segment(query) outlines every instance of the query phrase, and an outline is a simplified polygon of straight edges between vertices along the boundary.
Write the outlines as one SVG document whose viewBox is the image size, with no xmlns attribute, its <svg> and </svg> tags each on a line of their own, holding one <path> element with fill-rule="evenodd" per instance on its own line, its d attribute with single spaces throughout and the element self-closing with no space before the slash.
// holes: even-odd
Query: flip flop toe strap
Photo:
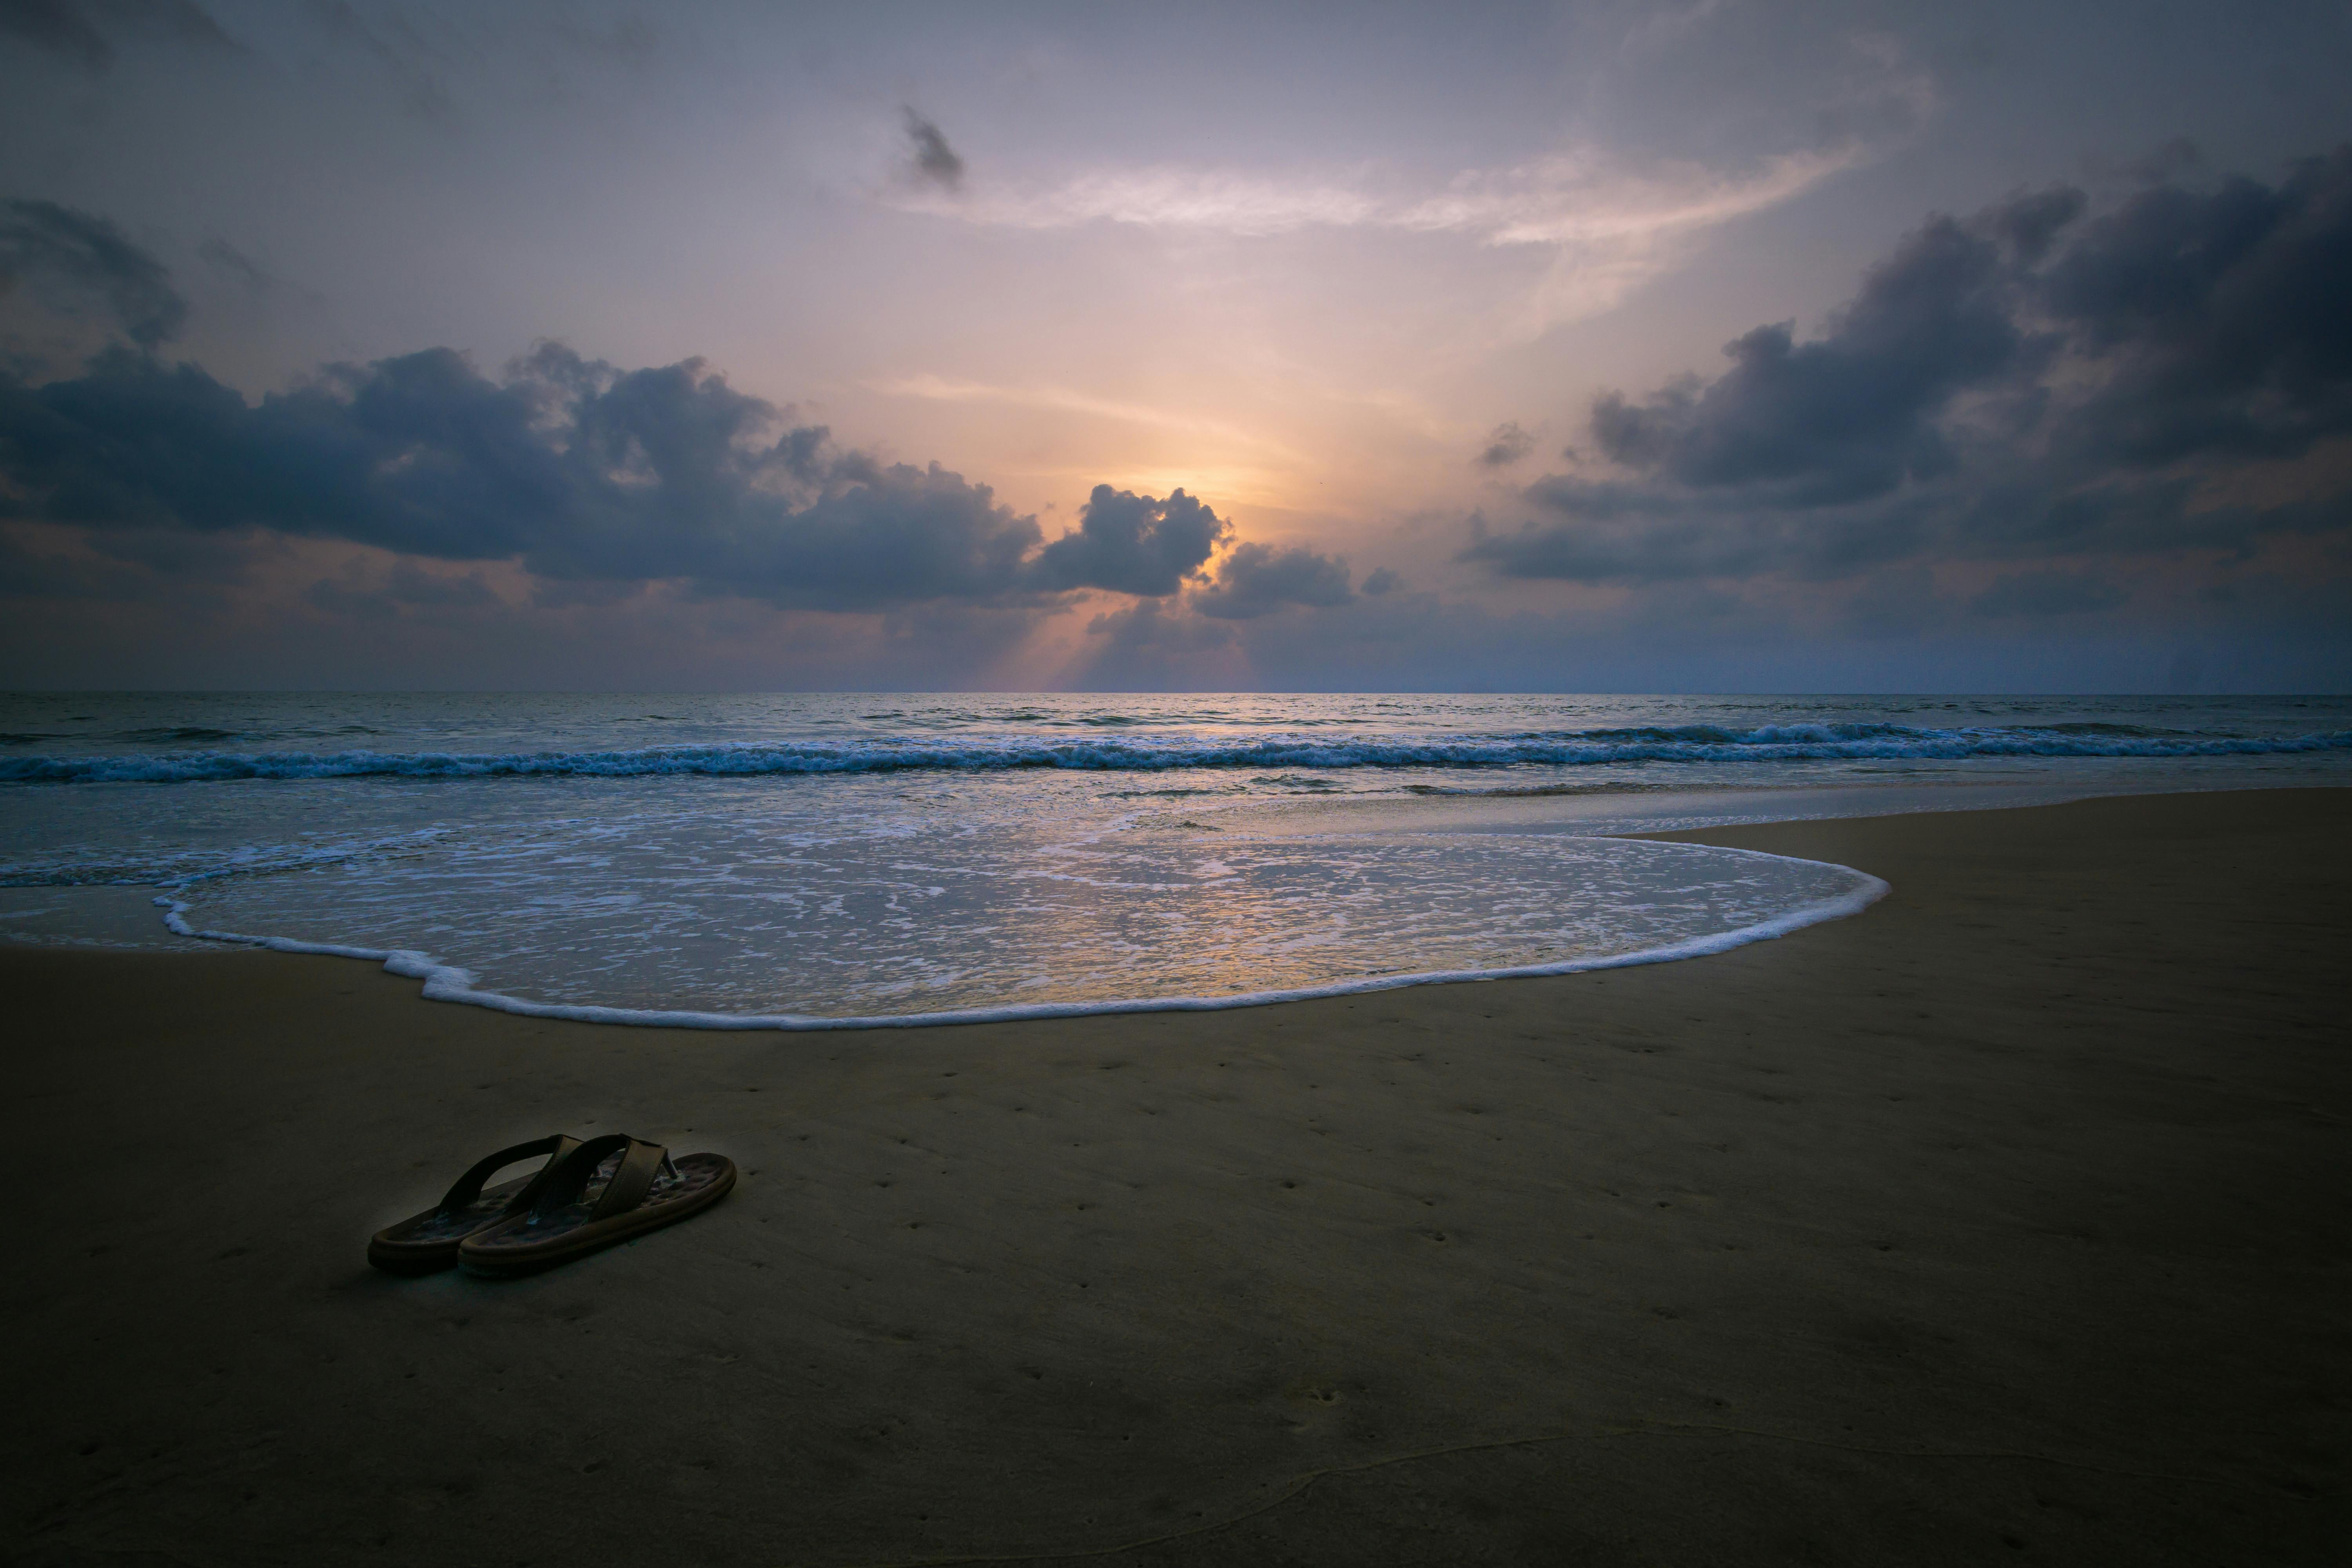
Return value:
<svg viewBox="0 0 2352 1568">
<path fill-rule="evenodd" d="M 441 1213 L 457 1213 L 479 1202 L 485 1184 L 491 1175 L 506 1166 L 537 1156 L 549 1156 L 534 1177 L 505 1205 L 506 1213 L 517 1212 L 530 1205 L 541 1191 L 550 1175 L 566 1154 L 578 1147 L 578 1141 L 565 1135 L 556 1134 L 511 1146 L 489 1154 L 467 1170 L 446 1193 L 439 1206 Z"/>
<path fill-rule="evenodd" d="M 552 1219 L 580 1202 L 599 1168 L 615 1154 L 620 1156 L 616 1168 L 585 1216 L 590 1223 L 627 1212 L 643 1202 L 665 1170 L 672 1168 L 665 1147 L 617 1133 L 598 1136 L 580 1143 L 552 1165 L 530 1208 L 533 1225 Z"/>
</svg>

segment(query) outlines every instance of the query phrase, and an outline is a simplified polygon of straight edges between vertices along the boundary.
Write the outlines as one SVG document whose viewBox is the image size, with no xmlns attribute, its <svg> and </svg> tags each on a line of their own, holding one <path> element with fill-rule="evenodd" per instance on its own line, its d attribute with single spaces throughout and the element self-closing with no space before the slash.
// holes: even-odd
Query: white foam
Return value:
<svg viewBox="0 0 2352 1568">
<path fill-rule="evenodd" d="M 475 988 L 476 974 L 415 950 L 386 950 L 194 928 L 184 918 L 187 902 L 161 898 L 166 927 L 183 936 L 289 952 L 376 961 L 389 973 L 422 981 L 425 999 L 486 1007 L 523 1016 L 626 1026 L 718 1030 L 809 1031 L 914 1027 L 1153 1012 L 1204 1012 L 1385 991 L 1426 984 L 1560 975 L 1671 962 L 1717 953 L 1860 912 L 1892 890 L 1885 881 L 1846 866 L 1717 847 L 1716 853 L 1842 872 L 1857 879 L 1857 886 L 1840 897 L 1808 902 L 1759 923 L 1638 951 L 1512 967 L 1431 971 L 1218 996 L 1165 996 L 968 1008 L 923 1013 L 827 1018 L 788 1014 L 749 1015 L 538 1002 Z"/>
<path fill-rule="evenodd" d="M 2278 755 L 2352 750 L 2352 731 L 2259 735 L 2215 734 L 2110 725 L 1925 728 L 1879 722 L 1779 724 L 1741 730 L 1705 724 L 1496 735 L 1298 734 L 1221 738 L 1181 733 L 1077 739 L 1041 735 L 796 741 L 530 752 L 235 752 L 209 750 L 131 754 L 33 755 L 0 759 L 0 784 L 160 784 L 388 776 L 424 779 L 777 775 L 1047 771 L 1112 773 L 1219 770 L 1485 769 L 1639 763 L 1786 763 L 1830 761 L 1956 761 L 1969 759 L 2174 759 Z"/>
</svg>

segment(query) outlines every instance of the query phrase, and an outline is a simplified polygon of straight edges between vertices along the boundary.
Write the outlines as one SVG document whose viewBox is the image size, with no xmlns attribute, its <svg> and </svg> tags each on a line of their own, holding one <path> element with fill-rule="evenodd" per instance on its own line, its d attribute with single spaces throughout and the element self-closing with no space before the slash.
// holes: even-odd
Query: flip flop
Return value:
<svg viewBox="0 0 2352 1568">
<path fill-rule="evenodd" d="M 461 1242 L 469 1235 L 529 1207 L 563 1157 L 580 1145 L 578 1140 L 557 1134 L 503 1149 L 484 1158 L 463 1173 L 436 1206 L 386 1227 L 371 1237 L 367 1258 L 375 1268 L 394 1273 L 411 1276 L 434 1272 L 457 1264 Z M 535 1174 L 485 1189 L 484 1182 L 501 1168 L 540 1155 L 547 1156 Z"/>
<path fill-rule="evenodd" d="M 730 1159 L 714 1153 L 687 1154 L 672 1160 L 664 1147 L 616 1132 L 588 1140 L 559 1158 L 529 1207 L 465 1237 L 458 1250 L 460 1265 L 470 1274 L 497 1277 L 525 1274 L 563 1263 L 685 1218 L 718 1202 L 735 1185 L 737 1169 Z"/>
</svg>

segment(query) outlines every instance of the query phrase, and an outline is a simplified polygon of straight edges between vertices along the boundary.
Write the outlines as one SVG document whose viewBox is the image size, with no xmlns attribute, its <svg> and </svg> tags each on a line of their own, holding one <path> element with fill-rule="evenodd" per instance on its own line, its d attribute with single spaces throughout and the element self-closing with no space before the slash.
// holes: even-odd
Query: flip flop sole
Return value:
<svg viewBox="0 0 2352 1568">
<path fill-rule="evenodd" d="M 446 1215 L 438 1208 L 423 1211 L 379 1232 L 369 1241 L 368 1262 L 380 1270 L 402 1276 L 417 1276 L 439 1271 L 457 1265 L 460 1246 L 469 1235 L 493 1226 L 505 1216 L 507 1204 L 530 1183 L 528 1177 L 484 1189 L 478 1201 L 455 1215 Z"/>
<path fill-rule="evenodd" d="M 542 1271 L 688 1218 L 717 1203 L 731 1191 L 739 1174 L 731 1160 L 714 1155 L 691 1155 L 676 1162 L 679 1165 L 716 1166 L 710 1178 L 675 1198 L 647 1203 L 623 1214 L 570 1227 L 542 1242 L 498 1242 L 496 1237 L 520 1231 L 521 1220 L 511 1221 L 467 1238 L 459 1247 L 458 1264 L 467 1274 L 482 1278 L 512 1278 Z"/>
</svg>

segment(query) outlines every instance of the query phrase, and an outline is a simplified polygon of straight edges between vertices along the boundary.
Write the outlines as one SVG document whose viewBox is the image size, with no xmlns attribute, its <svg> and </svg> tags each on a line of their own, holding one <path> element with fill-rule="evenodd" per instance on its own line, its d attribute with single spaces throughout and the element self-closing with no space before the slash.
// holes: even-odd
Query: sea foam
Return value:
<svg viewBox="0 0 2352 1568">
<path fill-rule="evenodd" d="M 740 1014 L 675 1009 L 645 1009 L 529 1000 L 479 987 L 475 973 L 418 951 L 380 949 L 197 928 L 187 920 L 189 903 L 159 897 L 168 929 L 184 937 L 281 952 L 379 962 L 391 973 L 421 981 L 425 999 L 485 1007 L 520 1016 L 567 1021 L 709 1030 L 811 1031 L 898 1028 L 1159 1012 L 1206 1012 L 1377 992 L 1429 984 L 1561 975 L 1664 963 L 1717 953 L 1861 912 L 1892 890 L 1885 881 L 1851 868 L 1755 851 L 1716 848 L 1712 853 L 1843 873 L 1853 883 L 1843 895 L 1807 901 L 1759 922 L 1644 949 L 1540 963 L 1482 969 L 1450 969 L 1355 978 L 1318 984 L 1213 996 L 1168 995 L 958 1008 L 918 1013 L 831 1017 L 785 1014 Z"/>
<path fill-rule="evenodd" d="M 2258 736 L 2150 731 L 2105 724 L 1935 729 L 1879 723 L 1771 725 L 1740 731 L 1704 725 L 1451 738 L 1264 736 L 1215 741 L 1195 737 L 878 739 L 516 752 L 220 751 L 0 758 L 0 784 L 147 783 L 387 776 L 425 778 L 740 776 L 1045 769 L 1097 772 L 1160 772 L 1189 769 L 1491 768 L 1533 764 L 1568 766 L 1646 762 L 1761 763 L 1848 760 L 1959 760 L 1974 758 L 2183 758 L 2304 753 L 2352 749 L 2352 731 Z"/>
</svg>

